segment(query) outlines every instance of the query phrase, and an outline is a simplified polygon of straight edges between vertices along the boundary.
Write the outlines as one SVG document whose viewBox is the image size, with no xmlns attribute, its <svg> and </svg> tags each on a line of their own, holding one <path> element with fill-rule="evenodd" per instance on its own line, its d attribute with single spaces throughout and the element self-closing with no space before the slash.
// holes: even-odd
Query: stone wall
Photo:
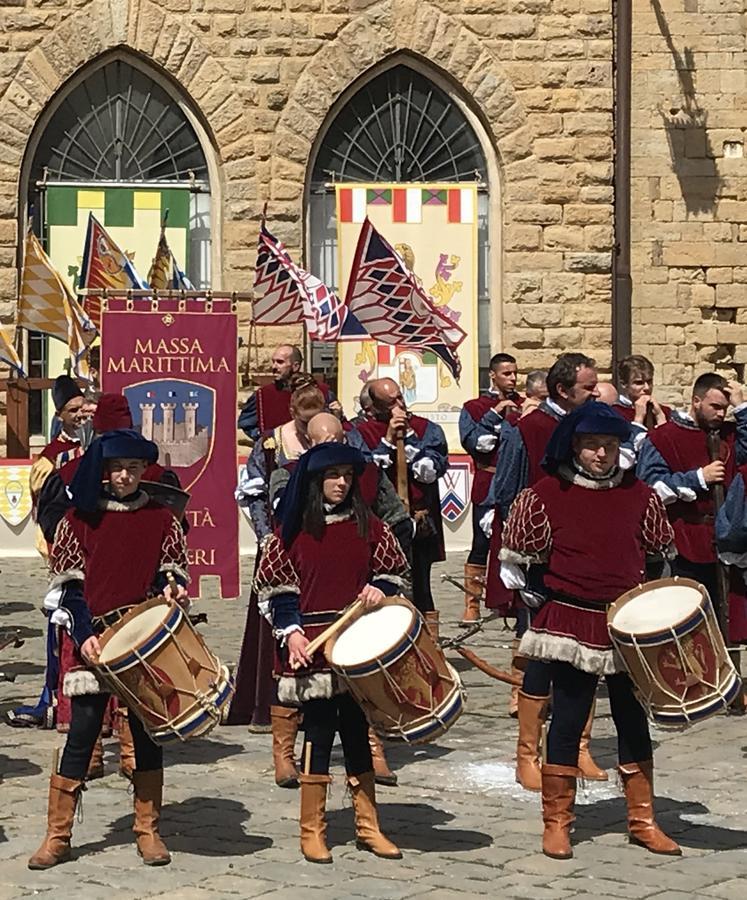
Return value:
<svg viewBox="0 0 747 900">
<path fill-rule="evenodd" d="M 674 401 L 682 400 L 696 375 L 711 368 L 744 381 L 747 354 L 747 164 L 744 142 L 747 129 L 747 109 L 744 1 L 740 0 L 634 0 L 632 213 L 633 217 L 634 346 L 655 360 L 663 395 Z"/>
<path fill-rule="evenodd" d="M 503 318 L 502 348 L 516 350 L 522 368 L 549 364 L 561 349 L 581 349 L 594 354 L 605 367 L 610 359 L 610 264 L 612 241 L 612 19 L 608 0 L 178 0 L 10 0 L 0 11 L 0 234 L 0 319 L 11 320 L 17 283 L 19 173 L 29 137 L 42 110 L 71 75 L 107 51 L 124 46 L 153 61 L 191 101 L 211 133 L 222 189 L 222 288 L 246 290 L 251 281 L 260 208 L 267 199 L 273 229 L 297 257 L 302 256 L 304 184 L 312 145 L 336 98 L 355 79 L 394 54 L 415 56 L 445 76 L 476 113 L 494 150 L 502 204 L 490 242 L 500 256 L 501 280 L 492 286 L 496 313 Z M 280 335 L 263 336 L 273 344 Z"/>
</svg>

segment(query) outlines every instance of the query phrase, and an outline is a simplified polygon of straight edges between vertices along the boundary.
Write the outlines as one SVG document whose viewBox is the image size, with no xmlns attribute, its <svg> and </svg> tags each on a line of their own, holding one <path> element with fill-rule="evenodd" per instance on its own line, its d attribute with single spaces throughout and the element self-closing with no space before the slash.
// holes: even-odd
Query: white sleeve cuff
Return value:
<svg viewBox="0 0 747 900">
<path fill-rule="evenodd" d="M 708 491 L 708 486 L 705 480 L 703 469 L 699 468 L 697 471 L 698 480 L 703 491 Z M 682 497 L 683 500 L 687 498 Z"/>
<path fill-rule="evenodd" d="M 281 646 L 285 646 L 287 642 L 287 639 L 292 633 L 297 631 L 304 634 L 303 628 L 299 625 L 293 624 L 284 629 L 275 629 L 275 637 L 281 641 Z"/>
<path fill-rule="evenodd" d="M 489 538 L 492 536 L 492 532 L 495 513 L 495 509 L 489 509 L 479 521 L 479 525 L 485 535 Z"/>
<path fill-rule="evenodd" d="M 621 448 L 619 452 L 619 457 L 618 461 L 619 467 L 622 471 L 627 471 L 633 468 L 636 463 L 636 453 L 632 450 L 628 448 Z"/>
<path fill-rule="evenodd" d="M 412 465 L 413 476 L 419 481 L 426 484 L 431 484 L 435 482 L 437 478 L 435 466 L 432 460 L 424 457 L 416 461 Z"/>
<path fill-rule="evenodd" d="M 477 439 L 475 447 L 477 452 L 486 453 L 492 452 L 495 448 L 498 442 L 498 435 L 482 435 Z"/>
<path fill-rule="evenodd" d="M 678 498 L 677 493 L 662 481 L 658 481 L 653 484 L 653 489 L 662 501 L 664 505 L 669 505 L 675 502 Z"/>
<path fill-rule="evenodd" d="M 500 569 L 500 578 L 506 588 L 510 590 L 521 590 L 526 587 L 526 577 L 522 567 L 516 564 L 507 562 L 501 562 Z"/>
<path fill-rule="evenodd" d="M 413 461 L 418 455 L 421 449 L 415 445 L 409 444 L 405 444 L 404 448 L 406 460 L 408 464 L 413 462 Z"/>
<path fill-rule="evenodd" d="M 378 454 L 373 452 L 373 461 L 379 468 L 384 469 L 388 468 L 392 463 L 391 455 L 382 453 Z"/>
</svg>

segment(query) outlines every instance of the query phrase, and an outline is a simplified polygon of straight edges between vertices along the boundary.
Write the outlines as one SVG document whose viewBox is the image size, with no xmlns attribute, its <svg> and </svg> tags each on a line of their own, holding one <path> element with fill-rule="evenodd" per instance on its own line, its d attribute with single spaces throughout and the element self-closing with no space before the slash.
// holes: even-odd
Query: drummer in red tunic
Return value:
<svg viewBox="0 0 747 900">
<path fill-rule="evenodd" d="M 280 701 L 299 703 L 303 715 L 305 735 L 301 777 L 301 851 L 307 860 L 318 863 L 333 862 L 326 841 L 326 801 L 331 751 L 336 731 L 340 734 L 355 814 L 357 846 L 384 859 L 400 859 L 402 853 L 380 832 L 375 801 L 375 782 L 366 716 L 330 670 L 321 651 L 310 657 L 306 649 L 310 640 L 326 628 L 346 606 L 360 596 L 369 608 L 378 605 L 385 595 L 396 595 L 408 564 L 390 528 L 370 513 L 362 500 L 357 482 L 366 465 L 358 450 L 339 443 L 324 443 L 310 449 L 299 461 L 285 491 L 279 510 L 282 528 L 267 542 L 255 581 L 261 604 L 269 607 L 279 646 L 276 665 Z"/>
<path fill-rule="evenodd" d="M 139 487 L 144 472 L 158 457 L 158 447 L 131 429 L 108 432 L 94 441 L 81 462 L 70 486 L 73 505 L 58 526 L 51 555 L 52 585 L 44 605 L 50 610 L 57 600 L 52 619 L 65 628 L 63 643 L 73 643 L 79 666 L 66 674 L 63 690 L 71 699 L 71 723 L 59 767 L 50 777 L 47 835 L 28 863 L 30 869 L 46 869 L 68 860 L 75 809 L 109 698 L 90 665 L 97 660 L 100 650 L 98 635 L 149 594 L 162 594 L 181 603 L 187 602 L 186 546 L 182 528 L 169 509 L 151 500 Z M 130 723 L 134 742 L 136 767 L 133 773 L 136 843 L 145 865 L 166 865 L 171 858 L 158 833 L 163 785 L 162 750 L 148 736 L 139 719 L 132 715 Z M 167 582 L 170 573 L 177 585 L 173 587 Z M 109 478 L 102 486 L 102 475 Z"/>
<path fill-rule="evenodd" d="M 553 689 L 553 711 L 542 774 L 542 798 L 544 826 L 543 853 L 562 860 L 572 856 L 570 839 L 578 771 L 579 746 L 584 725 L 591 710 L 599 677 L 605 676 L 618 739 L 619 770 L 627 799 L 629 839 L 658 854 L 680 855 L 680 848 L 657 827 L 653 812 L 653 758 L 647 718 L 615 653 L 607 629 L 607 610 L 610 604 L 644 579 L 646 553 L 673 556 L 673 532 L 660 499 L 649 486 L 619 467 L 620 444 L 627 439 L 630 426 L 605 405 L 594 400 L 562 418 L 547 447 L 545 467 L 549 474 L 522 492 L 514 503 L 503 532 L 502 563 L 524 585 L 523 594 L 527 602 L 543 604 L 521 640 L 520 654 L 548 662 Z"/>
</svg>

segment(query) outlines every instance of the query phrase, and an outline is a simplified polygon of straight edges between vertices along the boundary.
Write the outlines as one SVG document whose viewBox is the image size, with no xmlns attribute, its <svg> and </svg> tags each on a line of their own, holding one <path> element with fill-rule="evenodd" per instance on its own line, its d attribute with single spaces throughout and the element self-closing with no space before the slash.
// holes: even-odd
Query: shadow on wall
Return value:
<svg viewBox="0 0 747 900">
<path fill-rule="evenodd" d="M 721 184 L 707 130 L 707 112 L 699 106 L 696 94 L 694 79 L 696 68 L 692 49 L 686 47 L 682 53 L 676 48 L 659 0 L 651 0 L 659 28 L 674 61 L 680 87 L 680 103 L 673 102 L 668 109 L 660 105 L 659 110 L 667 137 L 674 171 L 677 177 L 688 214 L 711 212 L 715 206 Z"/>
</svg>

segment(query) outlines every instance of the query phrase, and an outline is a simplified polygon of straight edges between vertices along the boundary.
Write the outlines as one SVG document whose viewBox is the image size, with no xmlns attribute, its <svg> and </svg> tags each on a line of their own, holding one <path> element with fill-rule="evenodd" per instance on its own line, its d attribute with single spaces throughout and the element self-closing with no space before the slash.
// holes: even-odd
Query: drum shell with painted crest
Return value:
<svg viewBox="0 0 747 900">
<path fill-rule="evenodd" d="M 324 652 L 331 667 L 345 683 L 376 731 L 388 738 L 417 743 L 432 741 L 444 733 L 462 714 L 464 703 L 464 692 L 458 674 L 448 662 L 415 607 L 403 597 L 385 598 L 380 607 L 360 616 L 350 625 L 327 641 Z"/>
<path fill-rule="evenodd" d="M 99 636 L 101 651 L 96 671 L 107 686 L 140 719 L 153 741 L 158 744 L 204 736 L 219 722 L 233 692 L 233 686 L 227 669 L 209 649 L 183 609 L 172 602 L 160 597 L 142 602 Z"/>
<path fill-rule="evenodd" d="M 648 582 L 628 591 L 612 604 L 608 612 L 608 626 L 612 641 L 635 685 L 637 694 L 651 718 L 660 726 L 678 728 L 707 718 L 723 710 L 736 696 L 740 688 L 739 677 L 727 652 L 709 596 L 704 586 L 694 580 L 675 577 Z"/>
</svg>

